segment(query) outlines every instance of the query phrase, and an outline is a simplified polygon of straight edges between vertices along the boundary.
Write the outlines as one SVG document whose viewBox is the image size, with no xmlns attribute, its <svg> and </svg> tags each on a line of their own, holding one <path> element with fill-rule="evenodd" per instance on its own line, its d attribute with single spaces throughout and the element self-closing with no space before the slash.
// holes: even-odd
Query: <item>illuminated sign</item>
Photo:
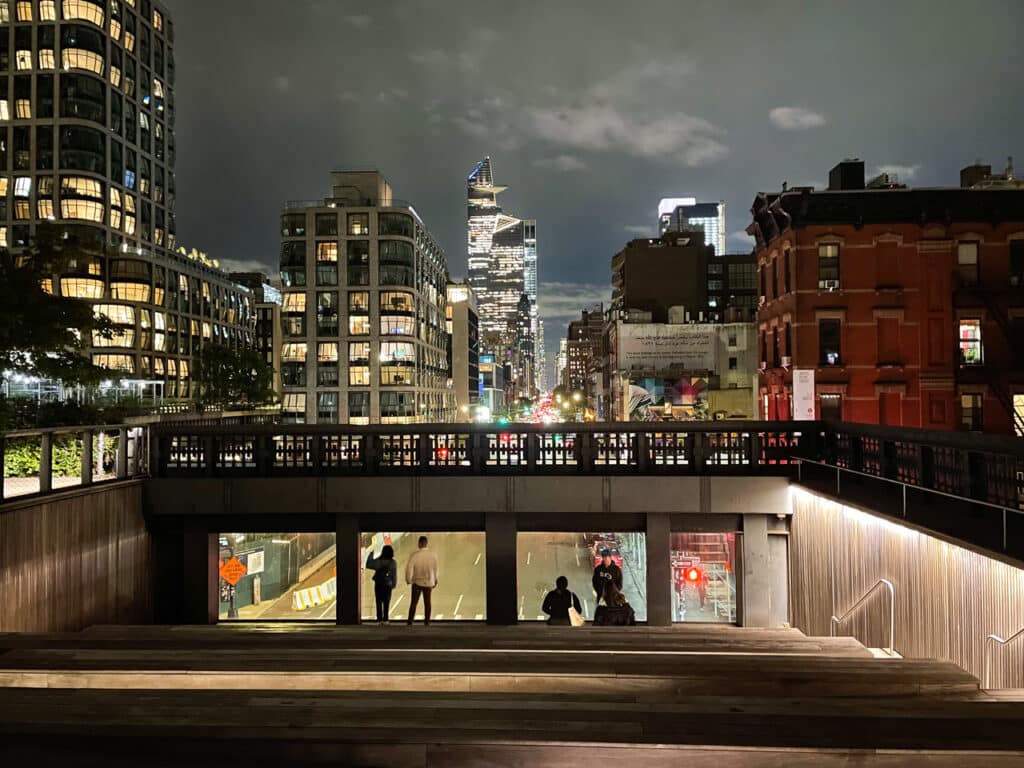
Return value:
<svg viewBox="0 0 1024 768">
<path fill-rule="evenodd" d="M 189 251 L 184 247 L 179 247 L 176 253 L 193 261 L 197 261 L 205 266 L 217 269 L 221 268 L 218 260 L 214 259 L 209 259 L 205 252 L 201 252 L 194 248 Z"/>
</svg>

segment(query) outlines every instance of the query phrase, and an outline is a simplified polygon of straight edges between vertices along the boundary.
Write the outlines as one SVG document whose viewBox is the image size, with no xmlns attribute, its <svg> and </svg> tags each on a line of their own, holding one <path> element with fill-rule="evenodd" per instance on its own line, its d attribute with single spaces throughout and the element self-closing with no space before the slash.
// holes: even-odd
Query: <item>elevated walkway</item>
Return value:
<svg viewBox="0 0 1024 768">
<path fill-rule="evenodd" d="M 809 638 L 794 630 L 702 626 L 623 629 L 523 627 L 307 627 L 256 625 L 241 627 L 100 627 L 68 635 L 0 635 L 0 755 L 44 765 L 60 760 L 82 765 L 81 755 L 96 756 L 96 764 L 201 765 L 226 762 L 371 766 L 591 765 L 611 761 L 624 765 L 903 765 L 1010 766 L 1024 763 L 1024 701 L 1012 692 L 980 692 L 977 680 L 948 662 L 877 658 L 850 638 Z"/>
</svg>

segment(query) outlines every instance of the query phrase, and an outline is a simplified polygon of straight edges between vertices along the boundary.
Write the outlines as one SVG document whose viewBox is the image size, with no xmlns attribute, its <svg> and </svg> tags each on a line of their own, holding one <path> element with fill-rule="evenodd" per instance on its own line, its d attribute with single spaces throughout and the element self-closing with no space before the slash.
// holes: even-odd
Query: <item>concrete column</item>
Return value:
<svg viewBox="0 0 1024 768">
<path fill-rule="evenodd" d="M 336 516 L 336 557 L 337 579 L 337 601 L 336 620 L 337 624 L 359 624 L 361 619 L 361 598 L 360 581 L 362 564 L 360 560 L 361 556 L 359 524 L 356 516 L 340 514 Z"/>
<path fill-rule="evenodd" d="M 218 592 L 219 578 L 218 543 L 216 534 L 210 534 L 206 519 L 189 517 L 185 520 L 183 528 L 182 622 L 186 624 L 215 624 L 218 618 L 219 598 Z"/>
<path fill-rule="evenodd" d="M 517 522 L 515 513 L 492 513 L 486 515 L 485 529 L 486 535 L 486 573 L 487 623 L 491 625 L 516 625 L 518 620 L 517 562 Z"/>
<path fill-rule="evenodd" d="M 743 555 L 743 601 L 742 626 L 765 627 L 770 626 L 771 560 L 768 539 L 768 520 L 766 515 L 758 514 L 744 514 L 743 519 L 742 551 Z"/>
<path fill-rule="evenodd" d="M 647 619 L 649 626 L 669 626 L 672 622 L 672 578 L 670 557 L 671 539 L 670 516 L 666 512 L 646 515 L 646 541 Z"/>
</svg>

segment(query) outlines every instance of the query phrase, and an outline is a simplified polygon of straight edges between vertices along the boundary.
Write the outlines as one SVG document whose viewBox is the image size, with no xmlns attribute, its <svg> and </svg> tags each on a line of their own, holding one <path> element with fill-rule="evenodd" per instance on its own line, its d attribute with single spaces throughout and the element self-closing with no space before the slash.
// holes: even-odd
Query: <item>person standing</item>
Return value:
<svg viewBox="0 0 1024 768">
<path fill-rule="evenodd" d="M 393 590 L 397 585 L 397 567 L 392 546 L 386 545 L 382 548 L 381 555 L 374 559 L 372 549 L 366 562 L 366 568 L 374 571 L 373 578 L 377 620 L 378 624 L 388 623 L 390 610 L 390 603 Z"/>
<path fill-rule="evenodd" d="M 596 596 L 595 600 L 599 603 L 605 593 L 606 586 L 610 581 L 621 591 L 623 584 L 623 574 L 621 568 L 614 563 L 610 550 L 606 548 L 601 551 L 602 560 L 594 569 L 592 580 L 592 585 Z"/>
<path fill-rule="evenodd" d="M 547 593 L 542 606 L 542 611 L 548 615 L 548 625 L 572 626 L 569 614 L 570 605 L 582 616 L 583 611 L 578 596 L 568 590 L 568 579 L 564 576 L 559 576 L 556 580 L 556 589 Z"/>
<path fill-rule="evenodd" d="M 431 595 L 438 582 L 438 562 L 436 556 L 428 547 L 428 537 L 420 536 L 418 544 L 418 549 L 408 560 L 405 574 L 407 584 L 411 585 L 411 601 L 407 624 L 412 626 L 421 594 L 424 602 L 424 624 L 429 626 L 431 615 Z"/>
</svg>

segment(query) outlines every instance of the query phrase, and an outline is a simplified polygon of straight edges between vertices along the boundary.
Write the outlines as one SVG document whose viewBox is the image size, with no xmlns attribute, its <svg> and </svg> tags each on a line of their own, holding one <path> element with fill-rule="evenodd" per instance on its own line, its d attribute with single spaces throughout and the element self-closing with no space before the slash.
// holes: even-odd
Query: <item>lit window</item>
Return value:
<svg viewBox="0 0 1024 768">
<path fill-rule="evenodd" d="M 1024 409 L 1024 394 L 1015 394 L 1013 396 L 1013 405 L 1015 416 L 1015 432 L 1017 437 L 1024 437 Z"/>
<path fill-rule="evenodd" d="M 7 99 L 0 99 L 0 121 L 10 121 L 10 114 L 9 103 Z"/>
<path fill-rule="evenodd" d="M 46 293 L 50 295 L 54 295 L 53 286 L 53 282 L 51 278 L 45 278 L 40 281 L 40 286 L 42 290 Z"/>
<path fill-rule="evenodd" d="M 38 218 L 46 220 L 54 220 L 54 205 L 52 200 L 48 199 L 39 199 L 37 203 Z"/>
<path fill-rule="evenodd" d="M 319 343 L 317 350 L 317 358 L 318 362 L 338 362 L 338 344 L 335 342 L 331 342 L 327 343 Z"/>
<path fill-rule="evenodd" d="M 282 346 L 282 351 L 281 358 L 282 362 L 305 362 L 307 357 L 307 343 L 287 343 Z"/>
<path fill-rule="evenodd" d="M 121 197 L 121 192 L 115 187 L 110 187 L 109 192 L 109 199 L 111 207 L 119 208 L 122 206 Z"/>
<path fill-rule="evenodd" d="M 157 10 L 153 9 L 153 25 L 154 29 L 158 31 L 162 31 L 164 26 L 162 14 Z"/>
<path fill-rule="evenodd" d="M 287 313 L 304 313 L 306 309 L 306 293 L 286 293 L 283 297 L 282 312 Z"/>
<path fill-rule="evenodd" d="M 368 363 L 370 355 L 370 342 L 349 342 L 349 363 Z"/>
<path fill-rule="evenodd" d="M 317 261 L 337 262 L 338 258 L 338 242 L 319 242 L 317 245 Z"/>
<path fill-rule="evenodd" d="M 135 312 L 133 307 L 125 305 L 102 304 L 94 306 L 94 313 L 97 317 L 101 316 L 105 316 L 113 323 L 119 325 L 129 325 L 134 326 L 135 322 Z"/>
<path fill-rule="evenodd" d="M 124 33 L 124 42 L 123 44 L 126 51 L 130 52 L 134 52 L 135 44 L 135 36 L 130 32 L 126 30 Z"/>
<path fill-rule="evenodd" d="M 105 219 L 105 206 L 101 203 L 92 201 L 72 199 L 63 199 L 61 202 L 61 214 L 63 219 L 75 219 L 103 223 Z"/>
<path fill-rule="evenodd" d="M 166 330 L 166 315 L 162 312 L 154 312 L 154 327 L 158 330 Z M 158 304 L 160 302 L 154 302 Z"/>
<path fill-rule="evenodd" d="M 166 351 L 166 337 L 164 333 L 158 332 L 154 334 L 154 351 L 159 351 L 163 352 Z"/>
<path fill-rule="evenodd" d="M 116 66 L 112 65 L 110 69 L 109 79 L 111 84 L 115 87 L 119 87 L 121 83 L 121 70 Z"/>
<path fill-rule="evenodd" d="M 368 366 L 357 366 L 355 367 L 349 367 L 349 386 L 370 386 L 370 370 Z"/>
<path fill-rule="evenodd" d="M 383 310 L 388 310 L 396 312 L 414 312 L 414 303 L 413 294 L 405 292 L 386 291 L 381 293 L 380 298 L 380 305 Z"/>
<path fill-rule="evenodd" d="M 818 245 L 818 288 L 826 290 L 838 290 L 840 286 L 840 245 L 836 243 L 826 243 Z"/>
<path fill-rule="evenodd" d="M 115 208 L 111 208 L 109 217 L 110 219 L 110 227 L 114 229 L 120 229 L 122 225 L 122 214 L 121 210 Z"/>
<path fill-rule="evenodd" d="M 411 342 L 381 342 L 380 347 L 380 361 L 384 363 L 397 362 L 414 363 L 416 358 L 415 345 Z"/>
<path fill-rule="evenodd" d="M 129 355 L 107 354 L 94 354 L 92 358 L 94 365 L 112 370 L 134 373 L 135 369 L 135 361 L 133 356 Z"/>
<path fill-rule="evenodd" d="M 402 385 L 403 386 L 409 386 L 415 384 L 415 369 L 411 367 L 396 365 L 382 365 L 380 369 L 380 384 L 388 386 Z"/>
<path fill-rule="evenodd" d="M 380 331 L 381 335 L 400 335 L 411 336 L 415 335 L 415 319 L 407 316 L 385 315 L 381 315 L 380 320 Z"/>
<path fill-rule="evenodd" d="M 15 218 L 19 220 L 27 220 L 31 218 L 31 212 L 29 200 L 19 199 L 15 199 Z"/>
<path fill-rule="evenodd" d="M 208 322 L 202 322 L 202 334 L 203 338 L 207 340 L 211 339 L 211 324 Z"/>
<path fill-rule="evenodd" d="M 162 99 L 165 95 L 162 81 L 155 77 L 153 79 L 153 97 Z M 159 128 L 159 124 L 157 127 Z M 157 132 L 159 133 L 159 129 Z"/>
<path fill-rule="evenodd" d="M 959 324 L 959 338 L 960 362 L 964 365 L 981 365 L 983 361 L 982 332 L 980 319 L 960 319 Z"/>
<path fill-rule="evenodd" d="M 102 27 L 104 23 L 104 13 L 101 7 L 88 0 L 63 0 L 63 14 L 64 20 L 81 20 L 88 21 L 98 26 Z"/>
<path fill-rule="evenodd" d="M 282 400 L 282 410 L 287 413 L 305 415 L 306 397 L 305 393 L 284 393 Z"/>
<path fill-rule="evenodd" d="M 984 429 L 983 410 L 983 398 L 982 394 L 973 393 L 969 394 L 962 394 L 960 398 L 961 402 L 961 422 L 964 429 L 972 431 L 980 431 Z"/>
<path fill-rule="evenodd" d="M 7 227 L 0 227 L 0 247 L 6 248 L 9 247 L 8 238 L 7 231 L 8 233 Z"/>
<path fill-rule="evenodd" d="M 16 53 L 16 68 L 19 70 L 32 70 L 32 54 L 31 50 L 18 50 Z"/>
<path fill-rule="evenodd" d="M 16 99 L 15 103 L 16 117 L 19 119 L 31 119 L 32 115 L 31 99 L 22 98 L 20 99 Z"/>
<path fill-rule="evenodd" d="M 98 181 L 90 178 L 84 177 L 65 176 L 61 178 L 61 189 L 62 195 L 71 195 L 77 197 L 83 197 L 103 201 L 103 195 L 102 184 Z"/>
<path fill-rule="evenodd" d="M 110 37 L 116 42 L 120 41 L 122 26 L 120 20 L 111 17 L 110 24 Z"/>
<path fill-rule="evenodd" d="M 14 194 L 17 197 L 28 197 L 31 192 L 31 184 L 32 182 L 31 177 L 17 177 L 15 181 Z"/>
<path fill-rule="evenodd" d="M 111 289 L 111 298 L 118 300 L 147 303 L 150 301 L 151 289 L 149 285 L 139 283 L 127 282 L 112 282 L 110 287 Z"/>
<path fill-rule="evenodd" d="M 349 313 L 369 313 L 369 293 L 364 291 L 358 292 L 350 292 L 349 295 L 348 309 Z"/>
<path fill-rule="evenodd" d="M 33 21 L 32 10 L 32 4 L 31 0 L 18 0 L 16 7 L 18 21 Z"/>
<path fill-rule="evenodd" d="M 62 65 L 64 69 L 79 69 L 89 71 L 101 76 L 103 75 L 104 67 L 103 57 L 91 51 L 75 48 L 66 48 L 62 50 Z"/>
<path fill-rule="evenodd" d="M 134 329 L 118 329 L 110 338 L 106 338 L 99 332 L 94 331 L 92 335 L 92 346 L 96 347 L 115 348 L 125 348 L 130 349 L 135 347 L 135 333 Z"/>
<path fill-rule="evenodd" d="M 134 216 L 127 216 L 127 214 L 124 218 L 124 232 L 129 235 L 134 235 L 136 231 L 136 220 Z"/>
<path fill-rule="evenodd" d="M 55 69 L 55 54 L 53 49 L 41 49 L 39 52 L 39 68 L 52 70 Z"/>
<path fill-rule="evenodd" d="M 349 316 L 349 334 L 355 336 L 366 335 L 370 335 L 370 324 L 368 316 Z"/>
<path fill-rule="evenodd" d="M 0 2 L 0 23 L 5 23 L 10 22 L 9 7 L 7 2 Z"/>
<path fill-rule="evenodd" d="M 41 21 L 56 21 L 56 16 L 55 4 L 54 0 L 39 0 L 39 17 Z"/>
</svg>

